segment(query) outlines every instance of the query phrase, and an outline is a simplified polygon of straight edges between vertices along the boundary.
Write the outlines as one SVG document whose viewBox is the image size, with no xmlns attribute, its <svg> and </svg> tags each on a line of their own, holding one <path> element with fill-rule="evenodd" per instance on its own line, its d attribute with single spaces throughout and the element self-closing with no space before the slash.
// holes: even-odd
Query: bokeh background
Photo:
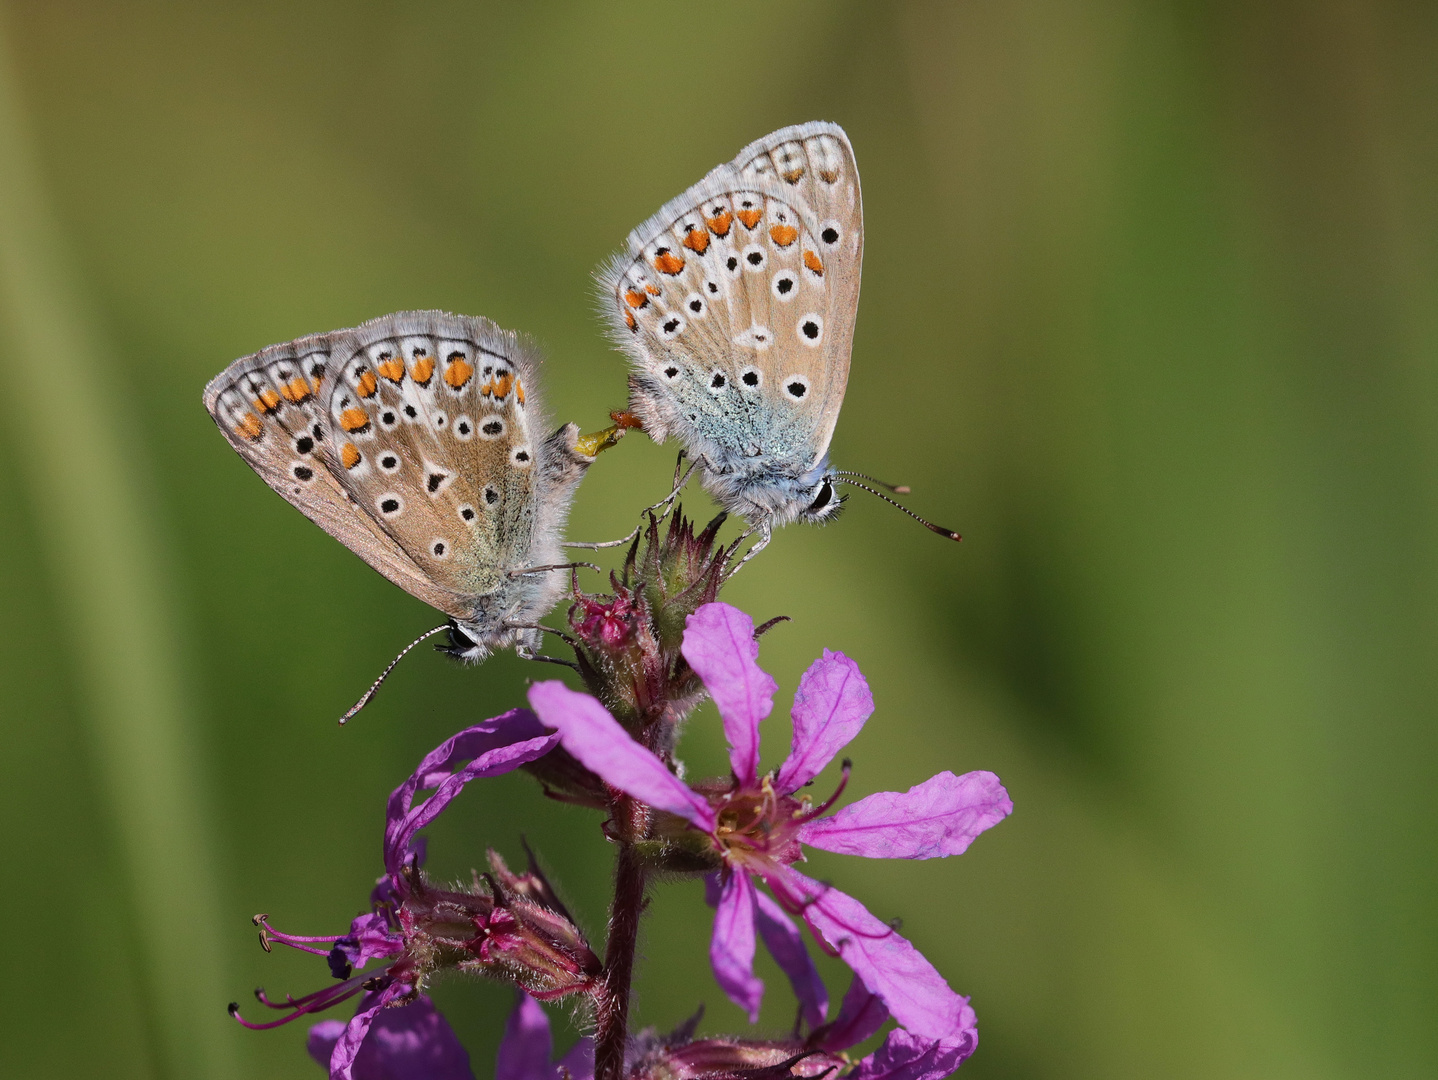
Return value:
<svg viewBox="0 0 1438 1080">
<path fill-rule="evenodd" d="M 7 0 L 0 11 L 0 776 L 8 930 L 0 992 L 0 1073 L 8 1077 L 317 1078 L 299 1026 L 251 1035 L 223 1012 L 256 985 L 301 994 L 328 979 L 319 960 L 261 952 L 248 917 L 261 910 L 295 933 L 339 933 L 378 874 L 384 795 L 457 726 L 514 705 L 539 670 L 506 656 L 467 671 L 420 651 L 347 731 L 333 721 L 397 648 L 435 619 L 272 494 L 230 451 L 200 407 L 201 386 L 232 359 L 266 344 L 413 306 L 481 313 L 542 339 L 554 412 L 592 429 L 623 401 L 622 368 L 593 315 L 590 272 L 644 216 L 750 140 L 784 124 L 825 117 L 849 130 L 863 174 L 868 253 L 848 400 L 834 442 L 835 461 L 912 484 L 911 505 L 966 534 L 955 548 L 861 494 L 831 529 L 788 528 L 727 594 L 758 617 L 793 615 L 762 647 L 785 693 L 765 741 L 771 762 L 787 747 L 787 694 L 825 645 L 859 659 L 880 707 L 855 747 L 854 795 L 910 786 L 940 768 L 997 770 L 1018 810 L 962 858 L 911 865 L 815 856 L 816 871 L 893 917 L 979 1010 L 983 1044 L 963 1074 L 978 1078 L 1413 1077 L 1438 1075 L 1438 784 L 1438 547 L 1438 6 L 1326 0 L 1251 3 L 1088 0 L 680 5 Z M 462 875 L 491 844 L 517 859 L 526 833 L 591 931 L 601 932 L 611 856 L 591 815 L 547 802 L 520 775 L 473 786 L 432 834 L 432 867 Z M 696 884 L 659 891 L 644 937 L 637 1020 L 668 1028 L 706 1001 L 705 1031 L 742 1027 L 706 972 L 707 916 Z M 672 451 L 633 437 L 599 462 L 579 493 L 571 537 L 610 538 L 665 489 Z M 486 1077 L 511 996 L 501 985 L 447 982 L 436 991 Z M 685 743 L 693 769 L 717 771 L 723 758 L 712 714 L 702 712 Z M 792 1019 L 789 991 L 769 966 L 765 1031 Z"/>
</svg>

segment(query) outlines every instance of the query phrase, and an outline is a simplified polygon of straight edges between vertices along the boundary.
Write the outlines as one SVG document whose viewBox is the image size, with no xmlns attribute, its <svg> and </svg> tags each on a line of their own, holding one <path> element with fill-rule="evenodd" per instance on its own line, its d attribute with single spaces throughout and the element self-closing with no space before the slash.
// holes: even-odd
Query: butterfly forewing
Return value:
<svg viewBox="0 0 1438 1080">
<path fill-rule="evenodd" d="M 330 335 L 312 335 L 236 360 L 205 388 L 205 406 L 229 442 L 266 483 L 327 532 L 335 536 L 396 584 L 441 610 L 454 613 L 462 606 L 457 595 L 428 581 L 423 571 L 359 505 L 349 498 L 327 450 L 327 426 L 319 400 L 333 381 L 329 351 Z"/>
<path fill-rule="evenodd" d="M 477 597 L 502 586 L 508 570 L 524 566 L 534 524 L 538 453 L 530 415 L 535 359 L 517 337 L 479 319 L 422 314 L 394 316 L 368 324 L 334 342 L 333 375 L 324 404 L 330 438 L 329 451 L 344 490 L 435 584 L 458 593 Z"/>
<path fill-rule="evenodd" d="M 857 172 L 849 142 L 837 125 L 815 123 L 776 132 L 746 148 L 732 163 L 718 168 L 630 235 L 629 252 L 614 263 L 603 280 L 618 339 L 634 361 L 635 406 L 651 433 L 661 440 L 672 433 L 713 464 L 738 458 L 769 461 L 782 471 L 802 473 L 825 455 L 846 385 L 862 258 L 862 212 Z"/>
</svg>

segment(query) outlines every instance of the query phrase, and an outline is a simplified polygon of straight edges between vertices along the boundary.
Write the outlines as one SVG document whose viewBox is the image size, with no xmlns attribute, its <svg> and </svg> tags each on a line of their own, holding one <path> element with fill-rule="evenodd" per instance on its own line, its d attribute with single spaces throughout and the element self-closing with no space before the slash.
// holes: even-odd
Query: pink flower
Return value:
<svg viewBox="0 0 1438 1080">
<path fill-rule="evenodd" d="M 269 1029 L 320 1012 L 362 994 L 359 1009 L 348 1022 L 326 1021 L 312 1029 L 311 1052 L 327 1046 L 331 1080 L 406 1080 L 410 1077 L 469 1078 L 468 1060 L 448 1025 L 421 991 L 441 952 L 452 956 L 452 966 L 487 971 L 496 950 L 521 956 L 505 965 L 511 977 L 531 979 L 537 992 L 557 995 L 583 990 L 599 967 L 598 960 L 559 914 L 550 911 L 547 904 L 518 897 L 508 885 L 519 880 L 496 861 L 497 894 L 465 893 L 434 888 L 420 874 L 424 843 L 416 834 L 435 819 L 472 779 L 505 774 L 548 753 L 558 742 L 528 710 L 516 709 L 461 731 L 426 756 L 413 774 L 389 796 L 384 846 L 385 873 L 371 894 L 372 911 L 353 919 L 348 935 L 302 937 L 273 930 L 265 916 L 257 916 L 266 950 L 273 941 L 326 958 L 336 982 L 313 994 L 276 1001 L 257 991 L 259 1003 L 285 1014 L 266 1024 L 246 1020 L 232 1003 L 230 1014 L 248 1029 Z M 380 970 L 360 971 L 372 961 L 382 961 Z M 430 790 L 429 798 L 415 806 L 416 799 Z"/>
<path fill-rule="evenodd" d="M 566 750 L 610 785 L 705 834 L 719 867 L 711 960 L 718 983 L 756 1021 L 764 987 L 752 970 L 758 932 L 790 980 L 811 1026 L 823 1022 L 828 999 L 790 914 L 799 915 L 822 946 L 843 958 L 915 1043 L 894 1048 L 895 1060 L 911 1061 L 941 1045 L 971 1052 L 977 1036 L 973 1011 L 913 945 L 851 897 L 792 868 L 803 857 L 801 845 L 865 857 L 923 859 L 961 854 L 976 836 L 1012 812 L 1012 803 L 997 777 L 990 772 L 940 773 L 905 793 L 878 793 L 824 817 L 840 791 L 818 808 L 798 794 L 860 731 L 873 710 L 871 693 L 855 662 L 827 649 L 801 679 L 793 707 L 794 734 L 790 757 L 776 770 L 759 774 L 759 725 L 770 712 L 777 683 L 758 666 L 752 619 L 734 607 L 717 602 L 702 606 L 687 619 L 681 651 L 716 703 L 729 742 L 732 777 L 728 782 L 691 786 L 680 780 L 659 757 L 633 739 L 596 699 L 551 681 L 530 688 L 530 704 L 544 725 L 557 729 Z M 773 900 L 756 889 L 756 879 L 769 887 Z"/>
<path fill-rule="evenodd" d="M 354 1080 L 474 1080 L 469 1058 L 450 1027 L 427 996 L 421 996 L 413 1003 L 377 1011 L 354 1061 L 352 1072 Z M 593 1040 L 583 1037 L 557 1064 L 550 1061 L 552 1042 L 548 1020 L 538 1002 L 521 991 L 499 1047 L 495 1069 L 495 1080 L 593 1080 Z M 335 1049 L 347 1030 L 344 1020 L 325 1020 L 311 1027 L 307 1044 L 310 1055 L 322 1065 L 330 1066 Z M 365 1012 L 370 1002 L 361 1003 L 360 1012 Z"/>
</svg>

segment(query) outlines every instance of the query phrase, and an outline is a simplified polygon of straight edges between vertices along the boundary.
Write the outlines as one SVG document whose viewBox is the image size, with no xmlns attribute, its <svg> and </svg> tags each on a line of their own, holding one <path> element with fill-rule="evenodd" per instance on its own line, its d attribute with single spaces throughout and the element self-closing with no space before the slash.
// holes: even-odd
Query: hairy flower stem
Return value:
<svg viewBox="0 0 1438 1080">
<path fill-rule="evenodd" d="M 615 803 L 614 823 L 618 846 L 615 876 L 615 890 L 610 916 L 602 992 L 597 997 L 595 1045 L 595 1080 L 623 1080 L 630 992 L 639 925 L 645 901 L 645 871 L 632 840 L 641 834 L 646 822 L 647 810 L 630 798 L 621 796 Z"/>
</svg>

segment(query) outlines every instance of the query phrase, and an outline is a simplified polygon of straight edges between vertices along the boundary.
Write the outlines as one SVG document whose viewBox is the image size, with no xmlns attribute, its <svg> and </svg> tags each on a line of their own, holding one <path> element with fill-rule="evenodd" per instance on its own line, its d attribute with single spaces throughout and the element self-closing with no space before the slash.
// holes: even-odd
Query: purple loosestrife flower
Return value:
<svg viewBox="0 0 1438 1080">
<path fill-rule="evenodd" d="M 790 979 L 811 1025 L 825 1016 L 828 1002 L 789 914 L 798 914 L 825 948 L 840 955 L 913 1038 L 972 1047 L 976 1023 L 972 1010 L 913 945 L 846 893 L 800 874 L 792 865 L 803 858 L 801 844 L 871 858 L 932 858 L 960 854 L 982 832 L 1010 813 L 1013 805 L 997 777 L 988 772 L 940 773 L 907 792 L 874 794 L 824 818 L 840 791 L 817 809 L 797 795 L 859 732 L 873 710 L 871 693 L 855 662 L 827 649 L 802 677 L 793 707 L 794 734 L 790 757 L 775 771 L 759 776 L 759 725 L 771 710 L 776 682 L 758 666 L 752 619 L 737 609 L 719 602 L 704 605 L 687 619 L 682 654 L 715 701 L 730 745 L 731 779 L 692 786 L 681 781 L 657 756 L 631 738 L 597 700 L 552 681 L 532 686 L 529 701 L 543 723 L 558 730 L 566 751 L 612 786 L 657 810 L 676 817 L 707 840 L 705 853 L 718 873 L 719 892 L 710 954 L 716 977 L 728 996 L 757 1019 L 764 984 L 752 973 L 757 929 Z M 775 903 L 755 889 L 755 878 L 769 886 Z"/>
<path fill-rule="evenodd" d="M 953 1072 L 974 1049 L 976 1039 L 972 1030 L 953 1040 L 922 1039 L 896 1027 L 877 1050 L 855 1063 L 844 1053 L 873 1035 L 890 1019 L 885 1005 L 855 976 L 835 1020 L 813 1029 L 806 1039 L 760 1040 L 720 1037 L 692 1040 L 696 1018 L 663 1041 L 642 1034 L 637 1040 L 629 1080 L 789 1080 L 793 1078 L 817 1078 L 838 1070 L 845 1070 L 845 1080 L 940 1080 Z"/>
<path fill-rule="evenodd" d="M 420 995 L 410 1003 L 388 1008 L 376 1008 L 369 995 L 361 1001 L 359 1013 L 372 1012 L 371 1022 L 351 1066 L 353 1080 L 474 1080 L 467 1051 L 462 1047 L 449 1024 L 427 995 Z M 310 1028 L 307 1044 L 308 1053 L 321 1065 L 330 1068 L 338 1042 L 345 1036 L 348 1024 L 344 1021 L 330 1018 Z"/>
<path fill-rule="evenodd" d="M 467 1053 L 428 997 L 422 995 L 414 1003 L 381 1011 L 372 1024 L 353 1066 L 354 1080 L 474 1080 Z M 550 1064 L 552 1043 L 548 1021 L 541 1006 L 532 997 L 520 992 L 498 1051 L 494 1080 L 593 1080 L 593 1044 L 590 1038 L 582 1038 L 558 1063 Z M 308 1041 L 309 1054 L 319 1063 L 327 1066 L 347 1025 L 339 1020 L 325 1020 L 311 1028 Z"/>
<path fill-rule="evenodd" d="M 505 774 L 551 751 L 558 742 L 528 710 L 518 709 L 461 731 L 425 757 L 416 771 L 389 796 L 383 857 L 386 871 L 371 895 L 372 911 L 353 919 L 348 935 L 303 938 L 273 930 L 265 916 L 256 916 L 266 950 L 273 941 L 325 957 L 338 983 L 305 997 L 273 1001 L 257 990 L 258 1001 L 287 1015 L 268 1023 L 253 1023 L 230 1011 L 246 1028 L 273 1028 L 364 994 L 359 1010 L 334 1037 L 329 1063 L 333 1080 L 363 1080 L 356 1063 L 384 1009 L 398 1010 L 400 1017 L 384 1016 L 382 1043 L 390 1049 L 373 1051 L 375 1061 L 397 1053 L 404 1060 L 457 1061 L 446 1048 L 453 1035 L 432 1007 L 417 1009 L 427 976 L 444 967 L 507 978 L 538 996 L 557 997 L 588 990 L 602 966 L 536 869 L 514 875 L 492 851 L 488 892 L 447 890 L 436 887 L 420 873 L 424 843 L 415 835 L 437 817 L 471 779 Z M 383 961 L 382 970 L 362 972 L 371 961 Z M 416 806 L 416 797 L 433 790 L 428 799 Z"/>
</svg>

